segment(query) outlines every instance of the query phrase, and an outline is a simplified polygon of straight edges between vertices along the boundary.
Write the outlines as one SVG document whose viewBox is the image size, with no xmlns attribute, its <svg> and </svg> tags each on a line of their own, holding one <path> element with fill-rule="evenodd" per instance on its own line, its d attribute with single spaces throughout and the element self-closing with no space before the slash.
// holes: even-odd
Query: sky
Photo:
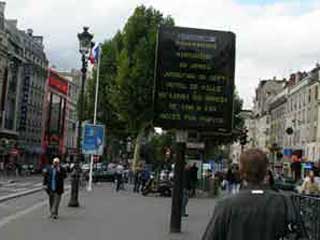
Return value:
<svg viewBox="0 0 320 240">
<path fill-rule="evenodd" d="M 320 30 L 319 26 L 320 16 L 320 0 L 144 0 L 138 1 L 132 0 L 7 0 L 5 15 L 6 19 L 18 19 L 18 27 L 22 29 L 33 28 L 34 34 L 44 36 L 45 51 L 51 64 L 62 70 L 67 70 L 80 67 L 80 56 L 78 50 L 78 44 L 77 33 L 82 31 L 82 26 L 89 26 L 95 41 L 100 42 L 112 37 L 118 29 L 122 29 L 127 19 L 133 12 L 135 7 L 142 4 L 153 7 L 159 10 L 165 15 L 171 15 L 175 20 L 177 26 L 201 28 L 206 29 L 233 31 L 236 35 L 236 66 L 235 83 L 240 96 L 244 101 L 244 107 L 248 109 L 252 107 L 255 90 L 260 80 L 276 77 L 280 79 L 288 77 L 290 73 L 311 70 L 320 59 Z"/>
</svg>

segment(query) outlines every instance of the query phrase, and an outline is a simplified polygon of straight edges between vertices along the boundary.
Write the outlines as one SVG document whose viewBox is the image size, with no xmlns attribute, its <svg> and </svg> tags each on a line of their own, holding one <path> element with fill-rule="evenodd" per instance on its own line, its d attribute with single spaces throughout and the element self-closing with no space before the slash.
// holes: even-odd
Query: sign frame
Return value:
<svg viewBox="0 0 320 240">
<path fill-rule="evenodd" d="M 179 27 L 174 27 L 160 26 L 158 30 L 156 52 L 156 58 L 154 78 L 153 106 L 154 112 L 154 126 L 166 129 L 195 130 L 202 132 L 220 133 L 227 134 L 231 133 L 233 128 L 234 91 L 235 61 L 235 34 L 231 32 Z M 183 63 L 176 60 L 182 56 L 193 58 L 198 58 L 197 61 L 187 60 L 188 69 L 185 73 L 181 68 Z M 222 103 L 209 106 L 207 98 Z M 201 69 L 190 70 L 189 66 L 196 66 Z M 226 56 L 219 58 L 224 53 L 223 49 L 227 49 Z M 221 116 L 213 112 L 219 109 Z M 169 119 L 161 118 L 161 116 L 169 116 Z M 210 94 L 209 90 L 214 92 L 217 88 L 215 94 Z M 191 86 L 197 87 L 197 90 L 193 90 Z M 192 80 L 193 72 L 196 78 Z M 202 83 L 198 78 L 202 76 Z M 175 89 L 174 86 L 182 87 Z M 221 49 L 218 48 L 221 43 Z M 199 93 L 196 97 L 195 93 Z M 176 97 L 181 99 L 173 99 Z M 182 110 L 189 108 L 189 110 Z M 188 40 L 184 41 L 183 38 Z"/>
</svg>

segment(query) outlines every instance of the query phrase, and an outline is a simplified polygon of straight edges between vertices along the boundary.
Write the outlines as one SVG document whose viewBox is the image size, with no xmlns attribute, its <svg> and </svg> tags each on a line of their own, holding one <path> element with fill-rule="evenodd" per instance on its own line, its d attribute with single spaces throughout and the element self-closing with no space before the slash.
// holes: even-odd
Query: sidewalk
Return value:
<svg viewBox="0 0 320 240">
<path fill-rule="evenodd" d="M 43 204 L 38 208 L 16 219 L 12 219 L 9 223 L 3 225 L 0 229 L 0 239 L 31 240 L 38 240 L 42 239 L 51 240 L 61 239 L 68 240 L 86 240 L 91 239 L 100 240 L 140 240 L 144 239 L 149 240 L 195 240 L 200 239 L 205 227 L 209 220 L 214 204 L 213 199 L 191 199 L 189 203 L 189 218 L 183 219 L 182 226 L 183 234 L 168 234 L 171 202 L 171 198 L 144 197 L 140 195 L 129 192 L 123 192 L 117 193 L 113 191 L 110 184 L 103 184 L 94 187 L 94 191 L 91 193 L 82 192 L 80 196 L 80 201 L 81 207 L 77 209 L 66 207 L 70 196 L 65 194 L 61 209 L 60 219 L 56 220 L 48 219 L 47 205 Z"/>
</svg>

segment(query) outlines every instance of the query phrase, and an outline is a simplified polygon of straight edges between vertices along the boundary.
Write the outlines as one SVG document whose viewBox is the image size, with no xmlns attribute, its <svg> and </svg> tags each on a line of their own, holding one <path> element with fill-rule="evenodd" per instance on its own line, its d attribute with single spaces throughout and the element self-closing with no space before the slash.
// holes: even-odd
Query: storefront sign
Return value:
<svg viewBox="0 0 320 240">
<path fill-rule="evenodd" d="M 67 95 L 68 91 L 68 82 L 64 80 L 57 74 L 52 71 L 50 71 L 49 80 L 49 86 L 64 94 L 65 95 Z"/>
<path fill-rule="evenodd" d="M 31 70 L 31 66 L 30 65 L 26 65 L 24 66 L 24 70 L 23 77 L 24 75 L 23 81 L 22 94 L 22 98 L 20 112 L 20 117 L 19 128 L 21 131 L 25 131 L 26 129 L 27 118 L 28 108 L 29 91 L 30 87 Z"/>
</svg>

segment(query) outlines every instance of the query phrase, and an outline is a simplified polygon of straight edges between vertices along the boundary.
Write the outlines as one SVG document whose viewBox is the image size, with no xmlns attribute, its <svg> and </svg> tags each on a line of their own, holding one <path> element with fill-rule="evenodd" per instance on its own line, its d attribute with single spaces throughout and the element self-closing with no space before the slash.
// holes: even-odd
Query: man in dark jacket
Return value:
<svg viewBox="0 0 320 240">
<path fill-rule="evenodd" d="M 44 179 L 43 184 L 45 189 L 49 196 L 50 217 L 56 219 L 57 219 L 58 215 L 58 210 L 61 199 L 61 196 L 64 192 L 64 180 L 66 177 L 66 173 L 65 169 L 61 166 L 60 167 L 60 162 L 59 158 L 54 158 L 52 166 L 47 167 L 49 168 L 44 169 Z"/>
<path fill-rule="evenodd" d="M 285 196 L 270 190 L 268 186 L 263 186 L 263 181 L 267 172 L 268 160 L 266 155 L 261 150 L 255 149 L 250 149 L 240 155 L 240 174 L 244 182 L 244 188 L 237 194 L 228 196 L 217 203 L 212 217 L 203 236 L 202 240 L 276 240 L 280 239 L 288 233 L 288 225 L 297 221 L 297 215 L 293 214 L 295 212 L 292 204 Z"/>
</svg>

